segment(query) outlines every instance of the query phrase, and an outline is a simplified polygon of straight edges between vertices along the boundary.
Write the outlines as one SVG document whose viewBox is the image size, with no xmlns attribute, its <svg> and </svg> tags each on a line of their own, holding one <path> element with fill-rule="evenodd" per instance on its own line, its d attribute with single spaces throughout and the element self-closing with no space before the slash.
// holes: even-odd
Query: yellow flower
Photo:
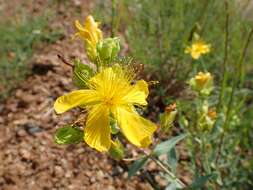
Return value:
<svg viewBox="0 0 253 190">
<path fill-rule="evenodd" d="M 191 81 L 189 81 L 191 88 L 192 86 L 192 89 L 197 91 L 202 94 L 209 95 L 212 90 L 213 90 L 213 79 L 212 75 L 208 72 L 204 73 L 203 72 L 199 72 L 196 76 L 189 80 Z"/>
<path fill-rule="evenodd" d="M 204 88 L 204 87 L 212 78 L 211 74 L 209 72 L 203 73 L 204 72 L 199 72 L 195 77 L 196 85 L 200 88 Z"/>
<path fill-rule="evenodd" d="M 211 46 L 210 44 L 206 44 L 205 42 L 201 40 L 198 40 L 195 42 L 190 46 L 189 46 L 185 49 L 185 53 L 190 53 L 193 59 L 199 59 L 202 54 L 206 54 L 210 52 L 210 48 Z"/>
<path fill-rule="evenodd" d="M 78 20 L 75 21 L 75 25 L 78 30 L 78 32 L 74 35 L 77 36 L 78 36 L 86 42 L 86 48 L 87 54 L 91 60 L 93 60 L 95 59 L 97 55 L 96 46 L 99 41 L 103 38 L 102 32 L 98 27 L 99 23 L 95 22 L 94 18 L 90 15 L 86 17 L 84 24 L 84 26 L 82 26 Z"/>
<path fill-rule="evenodd" d="M 147 105 L 146 99 L 148 95 L 148 84 L 143 80 L 139 80 L 134 84 L 130 83 L 133 81 L 133 73 L 128 71 L 117 65 L 113 67 L 104 68 L 87 82 L 88 89 L 74 91 L 66 95 L 59 97 L 54 104 L 54 108 L 57 113 L 62 113 L 70 109 L 78 106 L 87 108 L 88 112 L 88 115 L 84 132 L 84 141 L 90 146 L 100 151 L 109 151 L 111 144 L 111 130 L 109 124 L 109 115 L 112 115 L 119 125 L 121 131 L 132 144 L 141 147 L 147 147 L 152 141 L 152 135 L 156 129 L 156 125 L 140 116 L 137 113 L 134 106 L 143 106 Z"/>
</svg>

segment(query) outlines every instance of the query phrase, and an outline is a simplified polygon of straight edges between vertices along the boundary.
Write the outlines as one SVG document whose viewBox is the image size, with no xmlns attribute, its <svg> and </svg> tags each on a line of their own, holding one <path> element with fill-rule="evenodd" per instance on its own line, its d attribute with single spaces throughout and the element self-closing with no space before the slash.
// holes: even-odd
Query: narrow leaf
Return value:
<svg viewBox="0 0 253 190">
<path fill-rule="evenodd" d="M 174 173 L 175 173 L 177 165 L 178 160 L 176 150 L 174 146 L 168 153 L 167 156 L 167 161 L 171 168 L 173 172 Z"/>
<path fill-rule="evenodd" d="M 207 174 L 209 175 L 201 176 L 199 177 L 194 180 L 191 186 L 191 189 L 199 189 L 203 187 L 204 187 L 204 186 L 208 180 L 212 178 L 213 176 L 213 174 Z"/>
<path fill-rule="evenodd" d="M 135 161 L 130 167 L 128 174 L 128 178 L 130 178 L 136 174 L 146 163 L 148 159 L 148 157 L 144 156 L 146 157 L 144 157 L 140 159 Z"/>
<path fill-rule="evenodd" d="M 154 155 L 159 156 L 163 154 L 167 154 L 179 141 L 183 139 L 187 136 L 186 134 L 182 134 L 182 135 L 177 136 L 170 139 L 159 144 L 154 148 L 153 153 Z"/>
</svg>

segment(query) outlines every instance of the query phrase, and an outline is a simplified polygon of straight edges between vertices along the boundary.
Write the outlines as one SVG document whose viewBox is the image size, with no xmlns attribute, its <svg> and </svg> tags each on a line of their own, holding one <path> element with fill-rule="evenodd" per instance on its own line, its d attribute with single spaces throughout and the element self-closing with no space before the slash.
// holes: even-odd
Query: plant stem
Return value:
<svg viewBox="0 0 253 190">
<path fill-rule="evenodd" d="M 238 76 L 234 78 L 233 82 L 232 91 L 230 97 L 226 114 L 226 117 L 224 125 L 224 129 L 221 136 L 217 154 L 215 163 L 217 164 L 222 150 L 222 146 L 224 142 L 225 133 L 227 132 L 228 125 L 231 117 L 232 109 L 235 96 L 235 92 L 239 81 L 240 88 L 243 82 L 242 73 L 243 68 L 242 70 L 244 60 L 251 38 L 253 35 L 253 26 L 248 36 L 245 44 L 243 48 L 236 68 L 239 72 Z"/>
<path fill-rule="evenodd" d="M 202 134 L 201 139 L 201 146 L 203 161 L 202 161 L 204 169 L 207 170 L 208 175 L 211 171 L 209 164 L 208 155 L 206 150 L 205 150 L 207 143 L 206 139 L 205 134 Z"/>
<path fill-rule="evenodd" d="M 58 54 L 57 53 L 57 57 L 65 64 L 73 68 L 74 68 L 74 65 L 73 65 L 65 59 L 62 55 Z"/>
<path fill-rule="evenodd" d="M 155 162 L 155 163 L 161 167 L 164 171 L 165 172 L 174 180 L 183 187 L 186 187 L 186 185 L 172 173 L 164 163 L 159 159 L 151 155 L 148 156 Z"/>
<path fill-rule="evenodd" d="M 225 29 L 225 39 L 224 43 L 225 43 L 224 55 L 222 71 L 222 75 L 223 77 L 221 83 L 221 91 L 219 97 L 218 109 L 217 112 L 219 113 L 222 107 L 223 103 L 224 92 L 225 92 L 227 80 L 227 66 L 228 50 L 228 46 L 229 28 L 229 17 L 228 6 L 228 2 L 229 1 L 225 0 L 225 10 L 226 14 Z"/>
<path fill-rule="evenodd" d="M 115 36 L 116 30 L 115 32 L 116 28 L 116 1 L 118 0 L 112 0 L 111 3 L 112 3 L 111 12 L 112 19 L 111 22 L 111 37 L 113 38 Z"/>
<path fill-rule="evenodd" d="M 149 172 L 145 171 L 144 174 L 144 176 L 145 178 L 152 187 L 154 190 L 161 190 L 161 189 L 154 179 L 153 178 Z"/>
<path fill-rule="evenodd" d="M 243 63 L 245 59 L 248 47 L 249 47 L 250 42 L 253 35 L 253 27 L 252 27 L 250 32 L 249 34 L 243 50 L 242 55 L 242 56 L 239 67 L 240 68 L 239 79 L 240 79 L 239 83 L 239 87 L 242 87 L 244 80 L 244 70 Z"/>
</svg>

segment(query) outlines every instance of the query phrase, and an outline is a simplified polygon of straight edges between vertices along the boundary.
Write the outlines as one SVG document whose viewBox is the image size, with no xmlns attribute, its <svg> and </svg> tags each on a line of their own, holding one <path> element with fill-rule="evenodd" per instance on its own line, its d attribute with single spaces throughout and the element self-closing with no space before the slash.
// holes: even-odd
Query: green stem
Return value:
<svg viewBox="0 0 253 190">
<path fill-rule="evenodd" d="M 241 86 L 243 82 L 242 75 L 243 66 L 244 58 L 245 58 L 249 43 L 251 38 L 253 34 L 253 26 L 252 29 L 249 34 L 246 41 L 245 45 L 241 53 L 241 55 L 239 61 L 237 65 L 237 70 L 239 70 L 239 74 L 235 79 L 233 82 L 232 90 L 229 101 L 226 117 L 226 120 L 224 125 L 224 129 L 225 131 L 229 122 L 232 110 L 234 100 L 235 96 L 235 92 L 237 88 L 238 82 L 240 86 Z"/>
<path fill-rule="evenodd" d="M 111 36 L 112 38 L 115 36 L 116 30 L 115 32 L 116 28 L 116 3 L 117 5 L 116 1 L 118 0 L 112 0 L 111 3 L 112 3 L 111 12 L 112 17 L 111 24 Z"/>
<path fill-rule="evenodd" d="M 184 188 L 185 187 L 187 186 L 171 172 L 168 168 L 165 163 L 164 163 L 160 160 L 157 158 L 153 156 L 149 156 L 155 163 L 163 169 L 165 173 L 166 173 L 174 180 Z"/>
<path fill-rule="evenodd" d="M 202 58 L 201 60 L 200 58 L 199 62 L 201 67 L 201 71 L 202 70 L 205 72 L 207 72 L 206 66 L 205 65 Z"/>
<path fill-rule="evenodd" d="M 207 151 L 205 150 L 207 143 L 205 135 L 202 135 L 201 138 L 201 145 L 202 157 L 203 161 L 202 162 L 204 166 L 204 167 L 208 174 L 211 172 L 209 164 Z"/>
<path fill-rule="evenodd" d="M 221 91 L 219 97 L 218 109 L 217 112 L 219 113 L 222 107 L 223 103 L 224 92 L 225 92 L 227 80 L 227 66 L 228 50 L 228 45 L 229 29 L 229 17 L 228 8 L 228 4 L 227 0 L 225 2 L 226 21 L 225 26 L 225 42 L 224 40 L 225 46 L 224 57 L 223 61 L 222 74 L 223 77 L 221 83 Z"/>
<path fill-rule="evenodd" d="M 251 39 L 253 35 L 253 26 L 249 34 L 246 42 L 242 53 L 242 57 L 239 65 L 240 70 L 239 77 L 240 81 L 239 82 L 239 87 L 242 87 L 243 86 L 244 78 L 244 69 L 243 64 L 246 56 L 247 50 L 249 46 Z"/>
<path fill-rule="evenodd" d="M 242 82 L 243 84 L 242 72 L 243 68 L 242 70 L 244 60 L 249 44 L 250 41 L 253 34 L 253 26 L 248 36 L 245 44 L 242 50 L 237 66 L 236 70 L 240 71 L 239 72 L 238 76 L 233 80 L 232 91 L 230 97 L 226 114 L 225 121 L 221 138 L 220 137 L 220 141 L 216 158 L 216 165 L 218 162 L 219 158 L 222 151 L 222 147 L 224 142 L 225 133 L 227 132 L 228 125 L 231 118 L 231 114 L 233 110 L 233 105 L 235 96 L 235 92 L 237 88 L 238 82 L 241 88 Z"/>
</svg>

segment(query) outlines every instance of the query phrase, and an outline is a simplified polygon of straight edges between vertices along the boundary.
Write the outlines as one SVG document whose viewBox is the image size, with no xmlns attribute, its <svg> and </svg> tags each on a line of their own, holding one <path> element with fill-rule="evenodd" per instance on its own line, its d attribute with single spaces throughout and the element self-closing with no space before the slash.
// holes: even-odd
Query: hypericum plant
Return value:
<svg viewBox="0 0 253 190">
<path fill-rule="evenodd" d="M 89 146 L 99 151 L 109 151 L 111 147 L 116 147 L 119 140 L 113 141 L 111 137 L 115 130 L 123 133 L 130 142 L 139 147 L 148 147 L 152 141 L 152 135 L 156 129 L 156 125 L 140 116 L 137 112 L 135 106 L 140 108 L 147 105 L 146 99 L 149 93 L 147 81 L 142 80 L 134 81 L 134 73 L 132 69 L 129 65 L 123 65 L 114 61 L 119 51 L 119 40 L 116 38 L 109 38 L 103 39 L 102 32 L 98 27 L 98 23 L 95 22 L 92 16 L 88 16 L 83 27 L 77 20 L 76 25 L 78 32 L 75 34 L 84 40 L 86 52 L 90 61 L 96 65 L 96 69 L 94 70 L 80 63 L 76 64 L 74 69 L 75 79 L 79 81 L 78 83 L 81 89 L 62 96 L 55 101 L 54 108 L 57 114 L 63 113 L 75 107 L 79 107 L 87 110 L 87 117 L 83 131 L 83 139 Z M 68 137 L 72 138 L 71 133 L 82 133 L 81 130 L 68 130 L 69 134 L 65 134 L 64 138 Z M 60 129 L 57 136 L 57 142 L 62 142 L 61 139 L 62 134 Z M 73 138 L 75 143 L 80 141 Z M 80 135 L 75 135 L 75 137 L 80 138 Z"/>
<path fill-rule="evenodd" d="M 152 142 L 152 136 L 158 127 L 153 123 L 143 117 L 137 112 L 148 104 L 146 100 L 149 94 L 148 83 L 143 80 L 135 80 L 135 71 L 133 66 L 129 63 L 128 59 L 119 57 L 118 53 L 120 49 L 119 38 L 103 38 L 102 32 L 99 28 L 97 22 L 95 22 L 92 16 L 87 16 L 83 27 L 77 20 L 75 25 L 78 30 L 76 36 L 80 37 L 84 42 L 86 52 L 91 63 L 95 65 L 95 69 L 78 61 L 74 61 L 73 72 L 73 78 L 74 82 L 81 90 L 76 90 L 60 97 L 55 101 L 54 108 L 57 114 L 61 114 L 73 108 L 78 107 L 87 111 L 86 116 L 79 118 L 71 124 L 58 129 L 55 135 L 55 142 L 59 144 L 75 144 L 83 142 L 100 152 L 106 152 L 115 159 L 120 160 L 125 157 L 125 150 L 118 132 L 122 133 L 131 143 L 141 148 L 147 148 Z M 133 175 L 149 161 L 153 160 L 159 165 L 171 182 L 179 187 L 184 187 L 187 185 L 177 178 L 172 169 L 168 168 L 167 164 L 158 158 L 162 155 L 165 155 L 170 152 L 175 153 L 175 145 L 187 135 L 183 134 L 158 144 L 150 150 L 146 149 L 139 149 L 143 152 L 144 156 L 134 162 L 129 171 L 129 178 Z M 176 115 L 173 105 L 170 112 L 168 107 L 166 113 L 161 117 L 165 120 L 163 125 L 172 125 Z"/>
</svg>

